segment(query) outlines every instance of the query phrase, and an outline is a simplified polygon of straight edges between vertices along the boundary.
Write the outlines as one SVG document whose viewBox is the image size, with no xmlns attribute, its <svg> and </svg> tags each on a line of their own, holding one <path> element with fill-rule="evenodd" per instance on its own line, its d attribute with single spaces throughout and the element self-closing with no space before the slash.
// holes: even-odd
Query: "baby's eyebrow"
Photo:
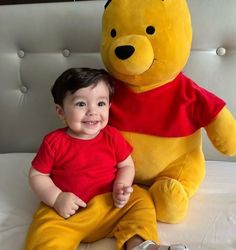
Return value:
<svg viewBox="0 0 236 250">
<path fill-rule="evenodd" d="M 108 98 L 110 97 L 104 96 L 101 97 L 100 98 L 99 96 L 98 101 L 104 101 L 109 102 L 110 99 Z"/>
<path fill-rule="evenodd" d="M 107 96 L 102 96 L 97 99 L 105 99 L 109 100 L 109 97 Z"/>
<path fill-rule="evenodd" d="M 83 96 L 73 96 L 71 100 L 74 101 L 79 99 L 83 100 L 87 99 Z"/>
</svg>

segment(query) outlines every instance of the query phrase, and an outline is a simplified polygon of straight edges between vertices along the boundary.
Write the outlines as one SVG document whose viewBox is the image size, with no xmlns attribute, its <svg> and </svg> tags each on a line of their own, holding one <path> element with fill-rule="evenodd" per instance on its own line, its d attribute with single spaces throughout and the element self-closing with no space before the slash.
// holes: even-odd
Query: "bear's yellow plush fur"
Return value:
<svg viewBox="0 0 236 250">
<path fill-rule="evenodd" d="M 106 5 L 103 15 L 102 32 L 101 53 L 105 66 L 118 82 L 117 84 L 124 83 L 132 93 L 139 95 L 160 89 L 167 91 L 163 86 L 170 84 L 179 76 L 188 59 L 191 47 L 192 35 L 191 19 L 186 0 L 109 0 Z M 184 218 L 188 209 L 189 198 L 197 191 L 205 175 L 205 162 L 202 150 L 201 127 L 182 135 L 162 135 L 138 132 L 119 127 L 126 138 L 134 148 L 133 156 L 136 168 L 135 183 L 148 185 L 156 207 L 157 219 L 168 223 L 177 223 Z M 236 154 L 236 123 L 228 108 L 224 105 L 204 127 L 209 138 L 217 149 L 223 153 L 230 156 Z M 175 123 L 177 113 L 169 109 L 170 117 L 169 124 Z M 159 107 L 151 106 L 146 115 L 158 115 L 153 111 Z M 121 99 L 126 97 L 121 95 L 116 101 L 118 106 Z M 178 97 L 178 102 L 171 100 L 174 104 L 180 103 L 180 97 Z M 118 121 L 123 117 L 116 117 Z M 114 113 L 115 117 L 120 113 Z M 127 110 L 132 107 L 126 106 Z M 198 105 L 202 103 L 198 100 Z M 182 126 L 185 126 L 184 120 Z"/>
</svg>

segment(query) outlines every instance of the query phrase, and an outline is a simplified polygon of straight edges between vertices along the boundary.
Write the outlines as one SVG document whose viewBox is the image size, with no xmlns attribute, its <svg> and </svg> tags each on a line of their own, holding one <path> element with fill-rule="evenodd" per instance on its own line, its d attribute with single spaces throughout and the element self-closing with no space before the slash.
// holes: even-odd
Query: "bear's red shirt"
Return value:
<svg viewBox="0 0 236 250">
<path fill-rule="evenodd" d="M 205 89 L 199 86 L 194 82 L 182 73 L 180 73 L 174 80 L 166 84 L 152 90 L 141 93 L 135 93 L 121 81 L 115 81 L 115 95 L 113 99 L 110 114 L 110 125 L 114 126 L 120 130 L 164 137 L 180 137 L 189 135 L 193 133 L 197 130 L 209 124 L 222 109 L 225 105 L 224 101 Z"/>
</svg>

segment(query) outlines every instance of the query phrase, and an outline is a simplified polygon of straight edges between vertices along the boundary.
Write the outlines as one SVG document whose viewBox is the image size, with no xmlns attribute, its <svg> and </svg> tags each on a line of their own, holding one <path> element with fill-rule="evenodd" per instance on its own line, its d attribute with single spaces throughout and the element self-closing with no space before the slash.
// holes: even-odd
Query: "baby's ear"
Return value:
<svg viewBox="0 0 236 250">
<path fill-rule="evenodd" d="M 60 120 L 65 120 L 64 111 L 62 107 L 60 105 L 56 104 L 55 107 L 55 109 L 56 113 Z"/>
</svg>

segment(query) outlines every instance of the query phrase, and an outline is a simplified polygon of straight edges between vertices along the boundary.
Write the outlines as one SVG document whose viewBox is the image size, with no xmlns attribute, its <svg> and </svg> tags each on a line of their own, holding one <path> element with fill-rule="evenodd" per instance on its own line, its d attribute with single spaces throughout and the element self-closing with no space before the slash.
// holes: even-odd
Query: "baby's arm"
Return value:
<svg viewBox="0 0 236 250">
<path fill-rule="evenodd" d="M 54 184 L 49 175 L 50 174 L 44 174 L 36 170 L 32 167 L 31 167 L 29 175 L 29 182 L 31 187 L 35 193 L 39 198 L 42 201 L 47 205 L 54 208 L 62 217 L 67 218 L 74 214 L 79 208 L 80 206 L 85 208 L 86 204 L 82 200 L 72 193 L 67 192 L 63 192 Z"/>
<path fill-rule="evenodd" d="M 133 192 L 132 185 L 135 173 L 134 164 L 131 156 L 128 156 L 124 161 L 120 162 L 117 166 L 118 167 L 117 174 L 113 187 L 113 198 L 115 206 L 120 208 L 124 206 L 128 201 L 131 193 Z"/>
</svg>

